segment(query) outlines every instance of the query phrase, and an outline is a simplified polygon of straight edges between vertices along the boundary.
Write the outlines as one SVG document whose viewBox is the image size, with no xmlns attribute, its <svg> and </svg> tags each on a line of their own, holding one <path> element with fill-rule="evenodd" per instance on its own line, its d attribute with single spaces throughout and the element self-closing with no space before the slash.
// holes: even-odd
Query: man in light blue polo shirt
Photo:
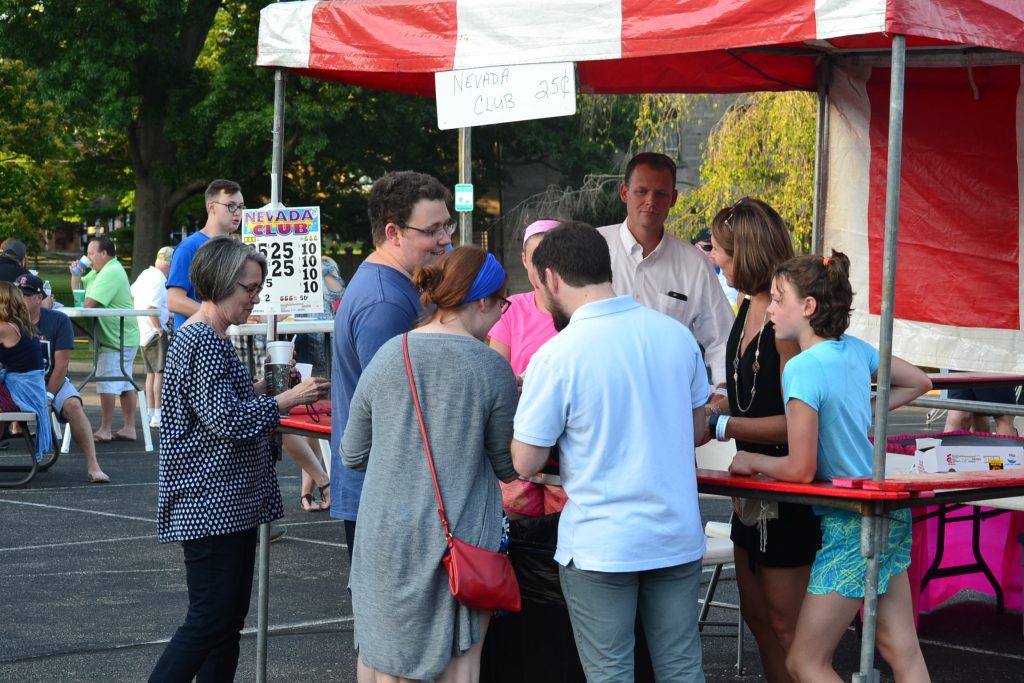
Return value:
<svg viewBox="0 0 1024 683">
<path fill-rule="evenodd" d="M 561 476 L 568 500 L 560 519 L 556 560 L 583 666 L 589 682 L 633 680 L 634 622 L 639 609 L 657 680 L 704 682 L 696 609 L 705 541 L 697 498 L 694 447 L 705 426 L 703 408 L 709 394 L 706 372 L 695 338 L 684 325 L 625 296 L 616 297 L 611 286 L 611 264 L 606 242 L 589 224 L 570 222 L 548 232 L 532 257 L 542 285 L 538 293 L 561 332 L 534 355 L 528 367 L 516 417 L 512 454 L 515 469 L 524 477 L 537 473 L 547 460 L 550 446 L 559 444 Z"/>
</svg>

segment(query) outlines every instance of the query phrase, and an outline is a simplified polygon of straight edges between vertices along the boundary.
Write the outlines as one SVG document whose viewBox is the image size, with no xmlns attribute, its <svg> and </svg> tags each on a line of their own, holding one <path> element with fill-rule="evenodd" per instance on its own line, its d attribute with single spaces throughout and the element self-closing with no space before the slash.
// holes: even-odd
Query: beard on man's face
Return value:
<svg viewBox="0 0 1024 683">
<path fill-rule="evenodd" d="M 549 298 L 547 304 L 551 313 L 556 331 L 560 332 L 566 328 L 570 321 L 570 316 L 566 314 L 564 308 L 557 302 Z"/>
</svg>

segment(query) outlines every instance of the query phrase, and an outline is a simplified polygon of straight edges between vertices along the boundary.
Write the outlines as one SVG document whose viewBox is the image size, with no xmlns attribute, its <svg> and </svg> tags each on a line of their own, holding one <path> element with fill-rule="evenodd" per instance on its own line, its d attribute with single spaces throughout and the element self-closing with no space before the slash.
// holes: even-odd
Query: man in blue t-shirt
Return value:
<svg viewBox="0 0 1024 683">
<path fill-rule="evenodd" d="M 349 283 L 336 316 L 333 338 L 331 381 L 332 420 L 331 449 L 331 516 L 344 521 L 350 560 L 353 548 L 357 514 L 364 475 L 344 466 L 339 453 L 339 445 L 348 417 L 350 401 L 362 373 L 384 341 L 410 330 L 422 313 L 418 291 L 410 281 L 415 270 L 438 261 L 450 247 L 454 226 L 447 205 L 451 198 L 449 190 L 432 176 L 410 171 L 390 173 L 374 183 L 370 191 L 368 213 L 375 250 L 360 266 Z"/>
<path fill-rule="evenodd" d="M 205 192 L 206 209 L 208 214 L 207 222 L 202 229 L 191 235 L 183 241 L 175 248 L 167 281 L 167 309 L 174 314 L 174 330 L 180 329 L 186 320 L 198 310 L 199 303 L 189 277 L 189 269 L 196 252 L 211 238 L 229 235 L 239 228 L 245 207 L 240 185 L 232 180 L 218 179 L 209 184 Z"/>
<path fill-rule="evenodd" d="M 16 278 L 15 283 L 21 290 L 31 321 L 38 328 L 43 353 L 47 396 L 58 418 L 70 427 L 73 440 L 83 451 L 90 483 L 109 483 L 109 477 L 103 472 L 98 463 L 91 425 L 84 409 L 81 397 L 67 376 L 71 352 L 74 346 L 74 337 L 70 320 L 65 314 L 41 307 L 45 297 L 44 282 L 38 277 L 29 273 Z"/>
</svg>

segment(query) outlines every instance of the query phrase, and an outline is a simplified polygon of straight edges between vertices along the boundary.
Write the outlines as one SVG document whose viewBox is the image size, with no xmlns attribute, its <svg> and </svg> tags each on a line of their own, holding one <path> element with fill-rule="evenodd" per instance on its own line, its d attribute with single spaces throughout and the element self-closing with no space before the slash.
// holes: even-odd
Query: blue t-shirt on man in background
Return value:
<svg viewBox="0 0 1024 683">
<path fill-rule="evenodd" d="M 364 262 L 358 269 L 347 287 L 336 315 L 332 344 L 331 385 L 332 418 L 331 449 L 331 517 L 347 521 L 356 521 L 364 474 L 345 467 L 339 453 L 341 438 L 348 420 L 350 402 L 362 372 L 382 345 L 391 338 L 411 330 L 423 312 L 419 299 L 420 294 L 405 274 L 388 266 Z"/>
<path fill-rule="evenodd" d="M 201 231 L 197 231 L 188 237 L 175 248 L 173 255 L 169 274 L 166 283 L 167 288 L 178 287 L 184 290 L 187 296 L 194 301 L 199 302 L 189 278 L 189 271 L 191 263 L 196 253 L 210 238 Z M 174 329 L 179 330 L 188 318 L 180 313 L 174 313 Z"/>
</svg>

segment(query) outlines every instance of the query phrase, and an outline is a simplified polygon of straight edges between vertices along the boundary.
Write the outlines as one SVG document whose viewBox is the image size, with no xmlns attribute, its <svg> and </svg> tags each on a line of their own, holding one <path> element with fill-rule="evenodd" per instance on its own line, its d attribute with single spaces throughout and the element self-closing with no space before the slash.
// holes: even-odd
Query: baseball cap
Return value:
<svg viewBox="0 0 1024 683">
<path fill-rule="evenodd" d="M 175 248 L 171 246 L 164 246 L 157 251 L 155 262 L 160 263 L 171 263 L 172 257 Z"/>
<path fill-rule="evenodd" d="M 14 284 L 21 289 L 23 293 L 32 294 L 45 294 L 44 283 L 39 277 L 30 273 L 26 273 L 19 276 L 15 279 Z"/>
<path fill-rule="evenodd" d="M 710 242 L 712 234 L 710 228 L 705 228 L 701 230 L 690 240 L 692 244 L 697 244 L 701 242 Z"/>
<path fill-rule="evenodd" d="M 14 238 L 6 240 L 3 244 L 3 254 L 10 256 L 19 262 L 25 260 L 27 256 L 27 251 L 24 243 Z"/>
</svg>

